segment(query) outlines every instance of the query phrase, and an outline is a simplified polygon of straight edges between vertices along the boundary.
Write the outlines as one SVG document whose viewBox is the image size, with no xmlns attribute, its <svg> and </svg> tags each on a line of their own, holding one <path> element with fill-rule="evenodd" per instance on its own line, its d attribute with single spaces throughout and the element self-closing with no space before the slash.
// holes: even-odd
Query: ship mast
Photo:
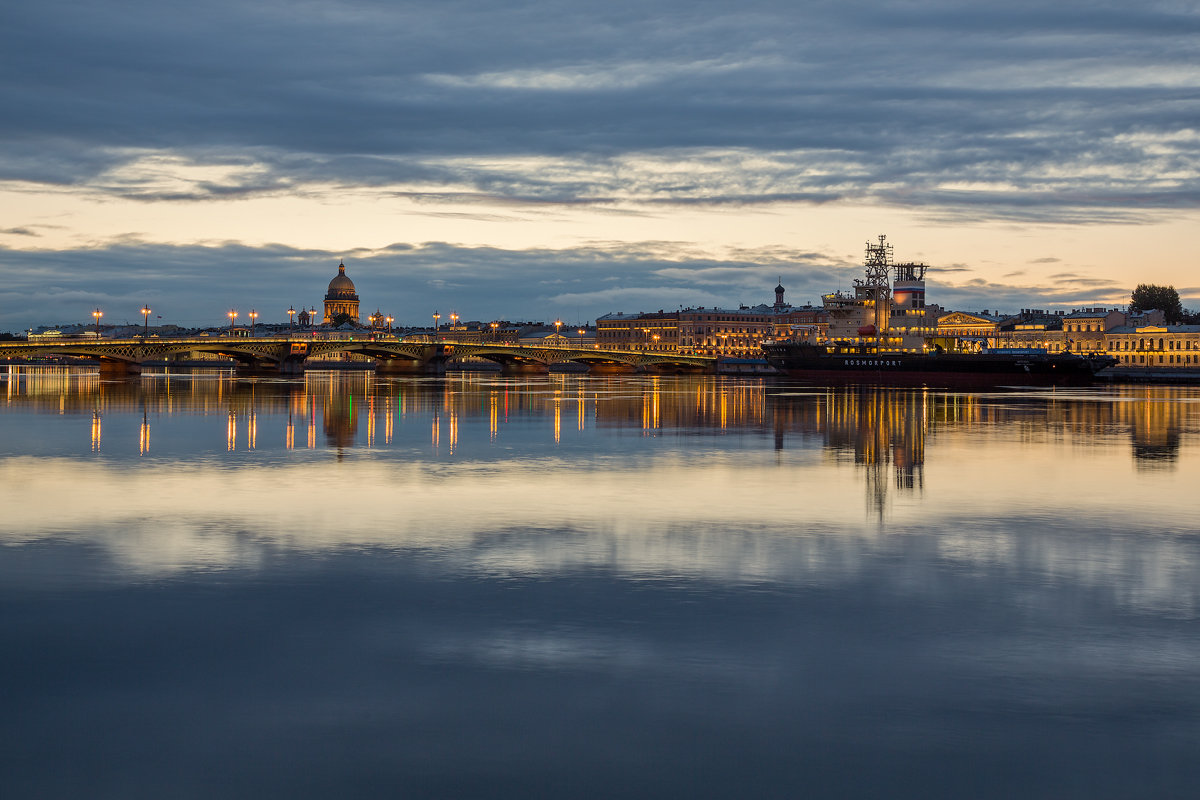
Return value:
<svg viewBox="0 0 1200 800">
<path fill-rule="evenodd" d="M 889 288 L 889 276 L 893 261 L 893 245 L 886 243 L 886 235 L 878 235 L 878 244 L 873 244 L 869 240 L 866 244 L 866 256 L 864 261 L 866 276 L 865 285 L 875 287 Z"/>
<path fill-rule="evenodd" d="M 866 254 L 864 262 L 866 279 L 863 285 L 869 292 L 872 300 L 875 332 L 875 353 L 880 352 L 880 341 L 890 323 L 890 273 L 893 263 L 893 245 L 886 243 L 886 235 L 879 235 L 877 244 L 866 242 Z"/>
</svg>

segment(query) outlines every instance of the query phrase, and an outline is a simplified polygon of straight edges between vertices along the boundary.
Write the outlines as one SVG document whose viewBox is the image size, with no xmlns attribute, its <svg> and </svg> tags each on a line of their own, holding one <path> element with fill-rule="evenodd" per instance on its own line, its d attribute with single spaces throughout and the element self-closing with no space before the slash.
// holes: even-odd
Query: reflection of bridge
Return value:
<svg viewBox="0 0 1200 800">
<path fill-rule="evenodd" d="M 545 373 L 551 365 L 571 362 L 586 365 L 592 372 L 615 373 L 628 372 L 715 373 L 717 364 L 714 357 L 645 351 L 615 351 L 564 346 L 547 347 L 497 343 L 409 342 L 394 338 L 342 336 L 337 338 L 216 336 L 206 337 L 103 339 L 75 339 L 11 343 L 0 346 L 0 358 L 86 358 L 99 360 L 102 372 L 118 375 L 138 373 L 146 363 L 179 362 L 206 356 L 219 356 L 235 360 L 239 370 L 258 373 L 296 374 L 302 372 L 306 361 L 335 358 L 344 352 L 373 358 L 377 369 L 383 372 L 433 374 L 444 372 L 448 363 L 472 357 L 498 363 L 506 374 Z"/>
</svg>

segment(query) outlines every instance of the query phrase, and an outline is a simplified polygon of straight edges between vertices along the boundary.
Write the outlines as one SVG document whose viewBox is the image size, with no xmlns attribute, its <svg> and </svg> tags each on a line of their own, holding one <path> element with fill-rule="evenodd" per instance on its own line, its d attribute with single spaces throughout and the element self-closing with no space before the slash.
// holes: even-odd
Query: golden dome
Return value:
<svg viewBox="0 0 1200 800">
<path fill-rule="evenodd" d="M 353 281 L 345 275 L 345 268 L 344 263 L 339 263 L 338 274 L 330 281 L 325 299 L 328 300 L 353 300 L 357 301 L 359 299 Z"/>
</svg>

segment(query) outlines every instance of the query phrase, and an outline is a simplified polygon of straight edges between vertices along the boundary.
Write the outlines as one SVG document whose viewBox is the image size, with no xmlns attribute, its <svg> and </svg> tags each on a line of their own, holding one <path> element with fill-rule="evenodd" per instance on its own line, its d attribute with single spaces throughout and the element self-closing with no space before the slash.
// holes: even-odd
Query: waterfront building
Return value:
<svg viewBox="0 0 1200 800">
<path fill-rule="evenodd" d="M 1065 336 L 1067 349 L 1073 352 L 1103 352 L 1105 348 L 1105 333 L 1115 328 L 1126 324 L 1126 314 L 1116 309 L 1107 309 L 1100 307 L 1080 309 L 1064 316 L 1063 331 Z"/>
<path fill-rule="evenodd" d="M 324 324 L 333 324 L 336 319 L 343 315 L 355 324 L 359 324 L 359 299 L 354 283 L 345 273 L 345 264 L 341 261 L 338 268 L 338 274 L 330 281 L 324 300 Z"/>
<path fill-rule="evenodd" d="M 1195 369 L 1200 366 L 1200 325 L 1175 325 L 1149 324 L 1118 326 L 1106 332 L 1104 345 L 1109 355 L 1117 358 L 1120 366 L 1135 367 L 1176 368 L 1181 367 Z"/>
<path fill-rule="evenodd" d="M 661 351 L 689 354 L 757 358 L 761 357 L 761 343 L 768 339 L 792 337 L 795 326 L 818 326 L 823 332 L 828 323 L 828 315 L 824 309 L 810 306 L 796 308 L 784 303 L 784 287 L 780 284 L 775 287 L 775 302 L 771 305 L 741 306 L 737 308 L 701 307 L 645 313 L 612 313 L 596 319 L 596 345 L 602 349 Z"/>
<path fill-rule="evenodd" d="M 935 341 L 948 350 L 971 349 L 972 344 L 976 350 L 985 346 L 992 346 L 997 338 L 1003 318 L 999 315 L 994 315 L 985 310 L 978 313 L 954 311 L 939 316 L 934 327 Z"/>
<path fill-rule="evenodd" d="M 1064 311 L 1049 312 L 1039 309 L 1022 309 L 1020 313 L 1002 321 L 990 346 L 996 348 L 1040 349 L 1052 353 L 1063 351 L 1065 343 L 1063 329 Z"/>
</svg>

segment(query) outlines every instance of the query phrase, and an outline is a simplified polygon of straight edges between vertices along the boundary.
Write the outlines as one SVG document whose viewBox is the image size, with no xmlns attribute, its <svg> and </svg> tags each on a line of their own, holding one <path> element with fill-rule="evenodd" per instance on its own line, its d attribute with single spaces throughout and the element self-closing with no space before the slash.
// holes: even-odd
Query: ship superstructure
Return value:
<svg viewBox="0 0 1200 800">
<path fill-rule="evenodd" d="M 866 277 L 854 280 L 852 292 L 839 291 L 823 295 L 822 300 L 829 319 L 826 336 L 829 344 L 840 350 L 875 353 L 896 352 L 922 353 L 935 330 L 926 318 L 924 277 L 928 266 L 916 262 L 894 263 L 893 248 L 881 234 L 876 242 L 867 242 L 864 263 Z"/>
</svg>

